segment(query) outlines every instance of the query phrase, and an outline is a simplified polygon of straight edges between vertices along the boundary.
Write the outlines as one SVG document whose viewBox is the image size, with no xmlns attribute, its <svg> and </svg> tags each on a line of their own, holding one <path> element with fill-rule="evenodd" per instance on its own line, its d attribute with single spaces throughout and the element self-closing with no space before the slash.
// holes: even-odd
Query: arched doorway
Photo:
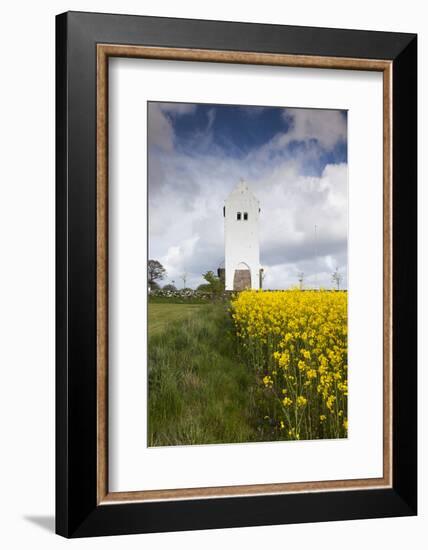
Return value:
<svg viewBox="0 0 428 550">
<path fill-rule="evenodd" d="M 234 274 L 233 289 L 235 291 L 240 291 L 251 288 L 251 272 L 249 266 L 244 262 L 240 262 L 235 270 Z"/>
</svg>

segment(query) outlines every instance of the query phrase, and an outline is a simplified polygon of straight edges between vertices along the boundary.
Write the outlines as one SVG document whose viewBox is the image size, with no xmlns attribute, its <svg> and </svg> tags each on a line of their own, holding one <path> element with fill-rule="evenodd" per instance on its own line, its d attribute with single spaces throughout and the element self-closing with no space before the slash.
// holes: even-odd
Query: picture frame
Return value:
<svg viewBox="0 0 428 550">
<path fill-rule="evenodd" d="M 209 21 L 75 12 L 67 12 L 56 17 L 56 417 L 56 533 L 66 537 L 78 537 L 356 519 L 415 515 L 417 511 L 417 366 L 416 335 L 417 311 L 416 281 L 417 161 L 417 35 L 411 34 Z M 108 486 L 108 147 L 108 60 L 112 57 L 141 57 L 153 59 L 350 70 L 377 71 L 383 73 L 383 415 L 383 478 L 245 486 L 145 492 L 111 493 Z"/>
</svg>

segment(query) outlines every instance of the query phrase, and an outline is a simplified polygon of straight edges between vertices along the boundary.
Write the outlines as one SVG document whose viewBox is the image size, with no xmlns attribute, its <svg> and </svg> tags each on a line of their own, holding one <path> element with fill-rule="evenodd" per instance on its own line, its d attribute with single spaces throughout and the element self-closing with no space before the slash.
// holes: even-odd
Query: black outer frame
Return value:
<svg viewBox="0 0 428 550">
<path fill-rule="evenodd" d="M 417 35 L 409 34 L 164 18 L 72 12 L 56 16 L 56 353 L 56 533 L 66 537 L 76 537 L 325 521 L 415 515 L 417 511 L 417 293 Z M 393 487 L 389 489 L 372 489 L 155 502 L 97 505 L 96 358 L 96 43 L 156 46 L 357 58 L 393 61 L 393 415 Z"/>
</svg>

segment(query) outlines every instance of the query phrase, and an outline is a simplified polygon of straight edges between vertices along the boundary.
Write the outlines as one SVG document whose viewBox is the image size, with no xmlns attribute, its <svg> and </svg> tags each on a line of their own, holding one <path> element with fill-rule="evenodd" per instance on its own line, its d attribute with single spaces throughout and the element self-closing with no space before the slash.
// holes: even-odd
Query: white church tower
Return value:
<svg viewBox="0 0 428 550">
<path fill-rule="evenodd" d="M 225 221 L 225 289 L 239 291 L 247 288 L 260 289 L 260 262 L 259 239 L 259 219 L 260 211 L 259 202 L 243 180 L 241 180 L 225 201 L 223 212 Z"/>
</svg>

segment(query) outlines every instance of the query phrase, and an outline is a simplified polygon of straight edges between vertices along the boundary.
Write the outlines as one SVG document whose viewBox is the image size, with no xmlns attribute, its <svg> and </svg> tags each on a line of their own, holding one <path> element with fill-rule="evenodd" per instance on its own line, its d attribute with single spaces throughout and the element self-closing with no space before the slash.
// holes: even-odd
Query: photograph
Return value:
<svg viewBox="0 0 428 550">
<path fill-rule="evenodd" d="M 148 101 L 147 106 L 148 209 L 148 447 L 348 438 L 348 384 L 347 345 L 348 323 L 348 191 L 347 110 Z"/>
<path fill-rule="evenodd" d="M 306 550 L 423 549 L 428 533 L 428 475 L 419 475 L 426 463 L 428 411 L 424 398 L 428 385 L 427 311 L 428 239 L 425 151 L 419 138 L 428 125 L 428 109 L 420 109 L 428 76 L 428 21 L 421 2 L 351 2 L 310 0 L 296 3 L 215 1 L 68 2 L 6 2 L 2 5 L 3 75 L 0 130 L 4 133 L 0 191 L 1 259 L 0 281 L 1 444 L 0 549 L 11 550 L 139 550 L 261 550 L 267 546 Z"/>
</svg>

